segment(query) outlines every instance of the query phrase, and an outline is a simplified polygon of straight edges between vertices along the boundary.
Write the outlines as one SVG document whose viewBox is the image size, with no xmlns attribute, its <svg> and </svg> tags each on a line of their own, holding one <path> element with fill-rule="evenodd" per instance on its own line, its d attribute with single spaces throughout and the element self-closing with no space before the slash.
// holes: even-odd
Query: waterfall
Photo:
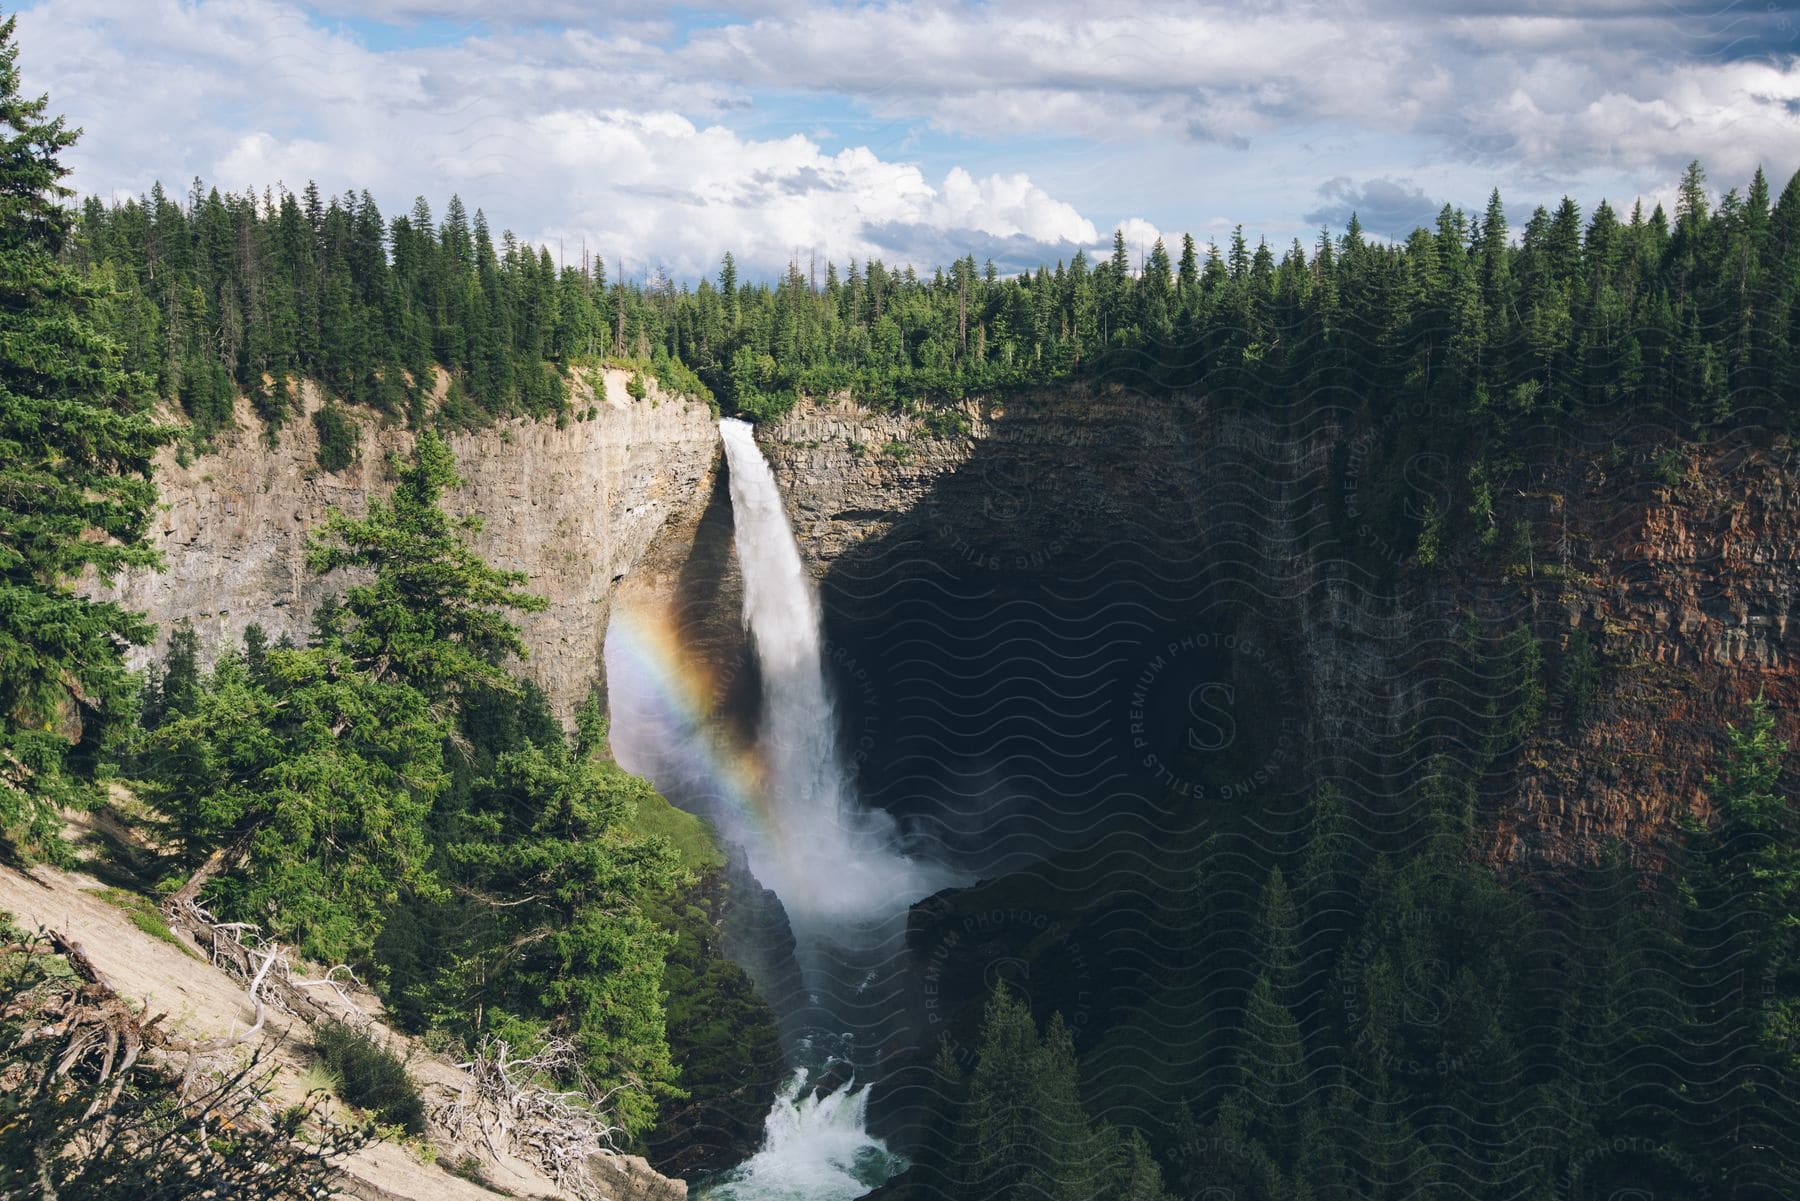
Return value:
<svg viewBox="0 0 1800 1201">
<path fill-rule="evenodd" d="M 614 752 L 623 766 L 650 777 L 664 794 L 711 817 L 727 840 L 743 848 L 754 876 L 779 897 L 791 924 L 806 995 L 779 1014 L 795 1071 L 766 1119 L 763 1149 L 734 1169 L 698 1186 L 696 1196 L 722 1201 L 849 1201 L 883 1182 L 905 1163 L 866 1131 L 867 1086 L 858 1083 L 903 1015 L 893 998 L 892 973 L 904 956 L 904 922 L 911 903 L 954 880 L 942 867 L 906 857 L 894 819 L 858 803 L 853 776 L 840 747 L 839 722 L 827 673 L 820 601 L 786 516 L 776 481 L 746 422 L 726 418 L 719 427 L 729 472 L 734 545 L 743 584 L 742 619 L 757 661 L 762 692 L 752 754 L 724 741 L 709 715 L 694 706 L 657 615 L 617 615 L 608 632 L 606 657 Z"/>
<path fill-rule="evenodd" d="M 759 734 L 768 830 L 750 852 L 756 875 L 779 895 L 798 932 L 876 921 L 899 912 L 932 887 L 920 865 L 899 854 L 895 824 L 884 812 L 855 806 L 849 775 L 839 745 L 838 722 L 824 667 L 820 605 L 784 511 L 776 483 L 747 422 L 726 418 L 719 425 L 728 462 L 736 548 L 743 579 L 743 616 L 762 672 L 763 710 Z"/>
</svg>

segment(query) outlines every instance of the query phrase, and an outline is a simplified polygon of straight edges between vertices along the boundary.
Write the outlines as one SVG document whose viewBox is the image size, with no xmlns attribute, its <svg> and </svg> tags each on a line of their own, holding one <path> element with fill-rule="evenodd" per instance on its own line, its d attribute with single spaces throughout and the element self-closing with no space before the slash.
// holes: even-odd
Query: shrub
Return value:
<svg viewBox="0 0 1800 1201">
<path fill-rule="evenodd" d="M 652 373 L 666 392 L 703 401 L 717 415 L 718 403 L 714 395 L 698 375 L 679 360 L 672 357 L 659 348 L 652 362 Z"/>
<path fill-rule="evenodd" d="M 969 434 L 972 427 L 969 417 L 961 409 L 937 408 L 926 413 L 922 420 L 923 429 L 933 436 L 941 438 Z"/>
<path fill-rule="evenodd" d="M 313 414 L 313 421 L 319 440 L 317 459 L 323 470 L 336 473 L 350 466 L 356 460 L 360 438 L 358 426 L 337 404 L 327 403 Z"/>
<path fill-rule="evenodd" d="M 382 1124 L 398 1126 L 412 1134 L 423 1133 L 425 1117 L 423 1098 L 407 1073 L 404 1061 L 363 1031 L 343 1023 L 327 1022 L 315 1029 L 312 1045 L 336 1083 L 340 1099 L 375 1116 Z"/>
<path fill-rule="evenodd" d="M 1673 488 L 1680 486 L 1686 478 L 1686 461 L 1679 447 L 1669 447 L 1660 452 L 1655 459 L 1654 474 L 1657 480 L 1666 487 Z"/>
<path fill-rule="evenodd" d="M 1585 721 L 1599 693 L 1601 674 L 1601 662 L 1598 650 L 1585 631 L 1577 630 L 1570 634 L 1563 660 L 1558 689 L 1566 721 L 1571 728 L 1577 728 Z"/>
<path fill-rule="evenodd" d="M 775 391 L 745 390 L 738 393 L 736 409 L 740 415 L 754 422 L 776 422 L 794 408 L 799 396 L 791 390 Z"/>
</svg>

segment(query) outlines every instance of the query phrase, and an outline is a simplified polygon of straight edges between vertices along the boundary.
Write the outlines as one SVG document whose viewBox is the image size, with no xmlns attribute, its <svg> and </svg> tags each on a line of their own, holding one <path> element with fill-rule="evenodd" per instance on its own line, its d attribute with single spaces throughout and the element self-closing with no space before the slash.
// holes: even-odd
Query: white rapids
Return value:
<svg viewBox="0 0 1800 1201">
<path fill-rule="evenodd" d="M 808 1087 L 807 1071 L 798 1070 L 783 1087 L 765 1122 L 765 1144 L 752 1158 L 708 1182 L 695 1195 L 713 1201 L 851 1201 L 881 1184 L 906 1164 L 865 1131 L 867 1090 L 847 1086 L 817 1098 Z"/>
</svg>

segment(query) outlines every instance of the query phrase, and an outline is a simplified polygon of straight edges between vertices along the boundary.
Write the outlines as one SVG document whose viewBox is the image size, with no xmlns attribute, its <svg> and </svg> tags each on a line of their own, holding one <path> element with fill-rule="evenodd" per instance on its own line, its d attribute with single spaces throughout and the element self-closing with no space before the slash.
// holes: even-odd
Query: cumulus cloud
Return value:
<svg viewBox="0 0 1800 1201">
<path fill-rule="evenodd" d="M 664 257 L 657 263 L 676 276 L 691 277 L 712 270 L 722 249 L 733 248 L 749 263 L 772 269 L 792 256 L 836 260 L 880 256 L 930 264 L 999 239 L 1016 247 L 1092 240 L 1095 227 L 1070 206 L 1055 200 L 1021 174 L 976 178 L 958 167 L 934 184 L 916 165 L 886 161 L 862 146 L 830 154 L 800 134 L 777 140 L 747 140 L 720 126 L 698 127 L 677 114 L 563 111 L 532 118 L 521 135 L 554 159 L 554 175 L 572 198 L 574 226 L 601 230 L 604 245 L 657 248 Z M 620 204 L 623 195 L 652 199 L 654 203 Z"/>
<path fill-rule="evenodd" d="M 392 211 L 423 190 L 438 205 L 454 190 L 501 226 L 574 257 L 583 244 L 636 275 L 659 268 L 680 279 L 708 274 L 728 248 L 750 269 L 775 273 L 791 256 L 845 259 L 879 255 L 928 263 L 981 246 L 1005 246 L 1009 254 L 1095 241 L 1094 224 L 1018 172 L 977 176 L 960 166 L 929 180 L 918 164 L 886 160 L 864 146 L 829 151 L 807 136 L 753 137 L 664 106 L 677 93 L 690 113 L 727 112 L 736 100 L 727 88 L 673 87 L 641 47 L 584 30 L 501 32 L 434 47 L 377 52 L 282 5 L 241 3 L 197 7 L 167 0 L 125 5 L 97 0 L 68 0 L 31 12 L 23 36 L 30 85 L 50 88 L 58 106 L 91 129 L 74 156 L 79 187 L 111 193 L 141 191 L 159 178 L 180 192 L 190 175 L 236 189 L 316 179 L 327 192 L 367 188 Z"/>
<path fill-rule="evenodd" d="M 1291 0 L 1228 5 L 1139 0 L 1127 6 L 1060 0 L 903 0 L 845 7 L 819 0 L 728 0 L 672 15 L 647 1 L 525 0 L 504 8 L 462 0 L 46 0 L 22 14 L 25 79 L 90 131 L 73 156 L 78 187 L 114 194 L 201 175 L 226 186 L 368 187 L 390 209 L 455 192 L 531 240 L 595 246 L 636 273 L 659 267 L 691 279 L 730 247 L 754 270 L 777 271 L 792 254 L 936 262 L 968 251 L 1020 265 L 1110 243 L 1091 213 L 1143 214 L 1162 226 L 1227 231 L 1236 220 L 1278 238 L 1358 212 L 1370 230 L 1396 236 L 1436 211 L 1435 196 L 1481 197 L 1497 183 L 1512 201 L 1657 195 L 1694 156 L 1730 184 L 1764 163 L 1780 178 L 1800 160 L 1800 18 L 1793 0 L 1745 9 L 1662 0 L 1479 0 L 1447 7 L 1418 0 L 1364 0 L 1352 9 Z M 805 108 L 784 127 L 818 131 L 781 137 L 766 112 L 782 104 Z M 1147 246 L 1156 236 L 1147 219 L 1127 239 Z M 1005 171 L 982 166 L 987 153 L 1004 154 Z M 400 32 L 370 38 L 371 21 Z M 1100 160 L 1104 173 L 1067 169 Z M 822 128 L 859 131 L 840 142 Z"/>
</svg>

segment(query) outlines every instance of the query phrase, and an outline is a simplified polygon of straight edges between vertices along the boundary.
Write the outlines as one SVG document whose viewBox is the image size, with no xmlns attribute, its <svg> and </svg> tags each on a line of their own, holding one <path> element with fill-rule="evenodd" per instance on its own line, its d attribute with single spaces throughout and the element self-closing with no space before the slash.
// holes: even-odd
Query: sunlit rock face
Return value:
<svg viewBox="0 0 1800 1201">
<path fill-rule="evenodd" d="M 707 406 L 650 391 L 641 401 L 628 396 L 624 372 L 606 371 L 593 378 L 574 375 L 569 420 L 514 420 L 449 437 L 464 484 L 446 498 L 451 511 L 481 517 L 484 527 L 472 538 L 477 551 L 497 566 L 527 573 L 527 587 L 550 602 L 543 612 L 519 616 L 531 654 L 519 671 L 543 688 L 553 707 L 567 718 L 597 680 L 610 597 L 666 523 L 701 502 L 717 451 L 717 434 Z M 305 539 L 333 507 L 354 514 L 392 487 L 386 456 L 410 449 L 411 433 L 347 408 L 362 430 L 358 460 L 340 473 L 325 472 L 317 462 L 317 435 L 309 415 L 322 401 L 315 387 L 300 388 L 301 410 L 271 441 L 246 404 L 239 405 L 236 429 L 220 433 L 212 451 L 179 463 L 172 449 L 158 459 L 159 509 L 149 539 L 163 554 L 165 570 L 125 574 L 109 594 L 148 614 L 163 636 L 180 619 L 195 624 L 204 658 L 239 642 L 247 625 L 259 622 L 272 642 L 284 635 L 303 640 L 320 597 L 344 589 L 345 578 L 317 578 L 304 565 Z"/>
</svg>

